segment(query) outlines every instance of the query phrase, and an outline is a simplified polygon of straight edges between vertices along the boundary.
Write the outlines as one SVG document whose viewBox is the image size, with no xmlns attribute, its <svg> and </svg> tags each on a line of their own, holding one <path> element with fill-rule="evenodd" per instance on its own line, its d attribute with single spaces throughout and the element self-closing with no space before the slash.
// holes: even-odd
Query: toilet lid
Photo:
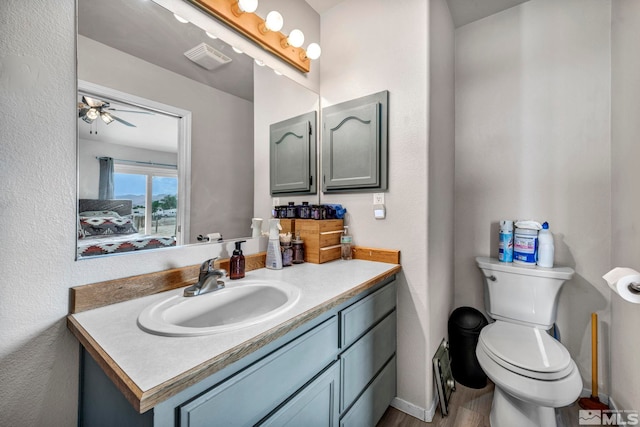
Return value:
<svg viewBox="0 0 640 427">
<path fill-rule="evenodd" d="M 549 335 L 546 331 L 531 327 L 498 321 L 483 328 L 480 334 L 479 342 L 489 357 L 505 368 L 522 375 L 534 378 L 545 379 L 554 379 L 563 377 L 569 374 L 574 367 L 569 352 L 561 343 Z"/>
</svg>

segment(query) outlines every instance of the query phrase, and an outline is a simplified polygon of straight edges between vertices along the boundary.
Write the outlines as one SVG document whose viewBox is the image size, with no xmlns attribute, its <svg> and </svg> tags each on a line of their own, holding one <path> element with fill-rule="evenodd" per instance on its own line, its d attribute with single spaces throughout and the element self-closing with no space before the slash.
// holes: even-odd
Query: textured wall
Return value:
<svg viewBox="0 0 640 427">
<path fill-rule="evenodd" d="M 65 319 L 68 309 L 69 287 L 199 263 L 203 260 L 221 254 L 221 245 L 197 245 L 171 250 L 75 261 L 76 150 L 76 67 L 74 1 L 11 0 L 0 2 L 0 180 L 3 186 L 0 195 L 0 263 L 2 270 L 0 295 L 0 426 L 70 426 L 76 424 L 78 391 L 78 343 L 67 330 Z M 245 243 L 245 254 L 258 251 L 256 241 Z M 224 247 L 227 254 L 234 249 L 232 244 Z"/>
<path fill-rule="evenodd" d="M 611 267 L 621 266 L 630 267 L 640 271 L 640 219 L 637 214 L 640 204 L 635 176 L 638 172 L 638 159 L 640 159 L 640 146 L 638 142 L 640 135 L 640 105 L 638 101 L 640 97 L 640 57 L 638 53 L 638 40 L 640 40 L 640 2 L 633 0 L 617 0 L 612 3 L 612 206 L 612 248 Z M 611 396 L 619 409 L 640 410 L 640 367 L 637 356 L 640 352 L 640 335 L 637 328 L 640 323 L 640 306 L 628 303 L 612 292 L 611 299 L 611 345 L 610 350 L 611 372 Z"/>
<path fill-rule="evenodd" d="M 342 203 L 349 211 L 349 225 L 356 245 L 401 249 L 403 271 L 400 276 L 398 290 L 398 397 L 409 406 L 404 408 L 423 419 L 432 399 L 429 330 L 430 313 L 427 270 L 428 148 L 429 129 L 428 88 L 429 77 L 428 56 L 428 3 L 420 0 L 386 1 L 345 0 L 322 15 L 321 103 L 324 107 L 384 90 L 389 90 L 389 188 L 385 195 L 387 218 L 383 220 L 374 220 L 371 193 L 320 195 L 323 203 Z"/>
<path fill-rule="evenodd" d="M 586 384 L 590 381 L 590 312 L 599 311 L 601 323 L 601 362 L 602 386 L 605 393 L 608 375 L 607 343 L 609 338 L 609 292 L 601 276 L 608 271 L 611 244 L 610 111 L 610 3 L 598 0 L 570 0 L 556 1 L 532 0 L 456 30 L 455 261 L 455 305 L 483 308 L 483 278 L 474 261 L 475 256 L 497 256 L 497 224 L 500 219 L 535 219 L 548 221 L 555 238 L 557 264 L 572 266 L 576 271 L 574 278 L 565 284 L 560 295 L 558 323 L 562 340 L 579 367 Z"/>
</svg>

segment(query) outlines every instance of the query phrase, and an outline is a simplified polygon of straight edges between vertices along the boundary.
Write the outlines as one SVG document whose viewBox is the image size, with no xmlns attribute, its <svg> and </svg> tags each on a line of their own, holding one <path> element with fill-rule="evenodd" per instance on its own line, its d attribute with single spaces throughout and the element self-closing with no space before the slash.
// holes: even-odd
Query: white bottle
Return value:
<svg viewBox="0 0 640 427">
<path fill-rule="evenodd" d="M 269 241 L 268 242 L 266 260 L 265 267 L 271 269 L 278 269 L 278 270 L 283 268 L 282 259 L 282 255 L 280 247 L 279 232 L 282 228 L 279 219 L 271 219 L 270 222 Z"/>
<path fill-rule="evenodd" d="M 541 229 L 538 234 L 538 242 L 539 246 L 538 253 L 537 265 L 540 267 L 549 268 L 553 267 L 554 261 L 554 243 L 553 236 L 549 228 L 549 224 L 546 222 L 544 222 Z"/>
</svg>

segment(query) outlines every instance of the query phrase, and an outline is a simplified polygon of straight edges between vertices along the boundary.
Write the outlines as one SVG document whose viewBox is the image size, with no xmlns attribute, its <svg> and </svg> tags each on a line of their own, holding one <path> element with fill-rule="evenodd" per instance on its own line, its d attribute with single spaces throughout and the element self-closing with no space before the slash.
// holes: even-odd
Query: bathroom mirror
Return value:
<svg viewBox="0 0 640 427">
<path fill-rule="evenodd" d="M 164 238 L 175 236 L 174 245 L 198 243 L 197 236 L 218 233 L 226 240 L 249 236 L 251 219 L 254 215 L 267 216 L 269 212 L 253 212 L 270 204 L 269 192 L 260 188 L 260 182 L 268 179 L 268 158 L 265 173 L 259 160 L 264 143 L 268 149 L 268 128 L 263 139 L 260 124 L 271 122 L 275 110 L 294 115 L 320 109 L 318 95 L 285 77 L 255 63 L 252 57 L 237 52 L 222 40 L 212 38 L 193 24 L 179 22 L 172 13 L 151 1 L 101 0 L 78 0 L 78 45 L 79 111 L 84 96 L 108 104 L 94 121 L 78 116 L 78 199 L 83 201 L 102 200 L 98 193 L 100 157 L 114 158 L 116 176 L 152 168 L 150 196 L 151 210 L 142 204 L 140 191 L 127 192 L 117 187 L 111 199 L 118 207 L 118 200 L 132 200 L 130 211 L 126 203 L 120 217 L 131 218 L 130 222 L 118 219 L 107 228 L 148 233 L 165 228 Z M 86 211 L 119 213 L 100 204 L 93 208 L 82 207 L 84 222 L 78 217 L 78 242 L 83 240 L 83 227 L 92 227 L 102 220 L 92 218 L 87 221 Z M 170 149 L 153 147 L 163 139 L 173 139 L 177 145 Z M 154 120 L 171 119 L 183 122 L 164 129 L 165 124 L 153 124 Z M 178 188 L 176 196 L 159 183 L 165 178 Z M 117 118 L 109 124 L 100 119 L 104 111 Z M 140 149 L 140 138 L 152 145 Z M 94 251 L 90 256 L 114 252 Z M 128 251 L 139 250 L 133 242 Z M 176 132 L 184 139 L 179 144 Z M 158 181 L 157 189 L 153 187 L 154 179 Z"/>
</svg>

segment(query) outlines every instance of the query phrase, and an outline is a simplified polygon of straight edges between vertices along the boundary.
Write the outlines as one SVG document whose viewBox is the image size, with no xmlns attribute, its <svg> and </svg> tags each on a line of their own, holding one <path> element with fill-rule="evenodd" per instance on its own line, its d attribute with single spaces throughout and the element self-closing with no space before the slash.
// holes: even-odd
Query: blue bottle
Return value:
<svg viewBox="0 0 640 427">
<path fill-rule="evenodd" d="M 513 245 L 514 241 L 513 228 L 513 221 L 509 220 L 500 220 L 499 247 L 499 252 L 498 257 L 499 261 L 504 262 L 513 262 Z"/>
</svg>

